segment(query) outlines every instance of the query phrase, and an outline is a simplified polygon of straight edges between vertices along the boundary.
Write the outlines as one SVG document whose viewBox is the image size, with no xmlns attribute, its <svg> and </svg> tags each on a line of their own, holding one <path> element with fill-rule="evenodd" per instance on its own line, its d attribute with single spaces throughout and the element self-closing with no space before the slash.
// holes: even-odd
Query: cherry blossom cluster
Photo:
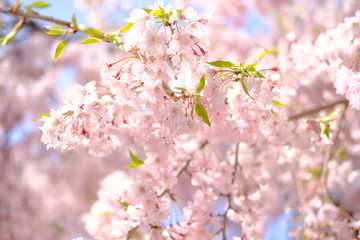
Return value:
<svg viewBox="0 0 360 240">
<path fill-rule="evenodd" d="M 51 83 L 43 84 L 48 79 L 55 80 L 61 67 L 79 67 L 74 84 L 60 107 L 41 113 L 42 131 L 41 141 L 49 148 L 62 150 L 62 154 L 50 151 L 33 154 L 34 146 L 29 146 L 22 154 L 18 150 L 27 144 L 12 149 L 7 145 L 1 145 L 4 158 L 4 179 L 11 183 L 23 175 L 17 188 L 5 181 L 6 190 L 23 198 L 6 199 L 0 218 L 10 218 L 8 226 L 16 222 L 28 222 L 29 217 L 21 219 L 14 213 L 18 206 L 28 207 L 29 216 L 35 212 L 43 227 L 51 220 L 52 230 L 47 229 L 42 236 L 46 238 L 59 238 L 86 230 L 93 239 L 263 239 L 266 228 L 273 217 L 289 211 L 293 216 L 290 235 L 297 239 L 359 239 L 360 219 L 360 173 L 358 164 L 360 148 L 360 118 L 359 13 L 354 13 L 359 3 L 355 1 L 291 1 L 251 1 L 217 0 L 214 13 L 198 19 L 192 7 L 178 10 L 158 0 L 153 6 L 133 10 L 125 25 L 119 31 L 106 33 L 78 24 L 58 28 L 66 31 L 87 33 L 101 32 L 86 41 L 114 43 L 112 47 L 97 42 L 98 48 L 88 48 L 70 39 L 63 54 L 50 70 L 34 61 L 21 67 L 9 67 L 20 53 L 35 56 L 33 44 L 38 40 L 29 41 L 30 46 L 9 58 L 0 67 L 9 76 L 36 79 L 41 76 L 35 91 L 24 91 L 33 83 L 22 80 L 16 85 L 2 77 L 0 84 L 16 97 L 9 109 L 1 108 L 1 130 L 7 131 L 17 124 L 29 102 L 23 100 L 40 93 L 51 101 Z M 263 35 L 255 40 L 238 29 L 247 20 L 242 16 L 253 9 L 268 18 L 273 13 L 286 36 L 280 30 L 271 36 Z M 95 27 L 108 28 L 105 8 L 127 8 L 127 2 L 101 1 L 95 0 L 88 5 L 96 10 L 90 17 L 97 21 Z M 35 237 L 39 235 L 27 232 L 17 236 L 14 230 L 6 236 Z M 193 1 L 207 10 L 211 7 L 206 0 Z M 335 15 L 335 6 L 345 5 L 344 13 Z M 76 214 L 80 216 L 87 211 L 82 218 L 84 226 L 80 227 L 80 220 L 70 217 Z M 38 205 L 44 205 L 52 213 L 40 215 L 43 211 Z M 26 164 L 21 164 L 28 154 L 33 159 Z M 300 15 L 292 14 L 291 7 L 300 9 Z M 94 195 L 97 184 L 103 176 L 98 194 Z M 328 19 L 325 25 L 319 21 L 318 15 Z M 34 194 L 26 205 L 28 196 L 23 189 Z M 302 17 L 303 24 L 296 26 L 296 20 Z M 281 16 L 285 19 L 291 16 L 293 20 L 281 22 Z M 79 5 L 86 7 L 86 1 L 78 0 Z M 31 175 L 36 176 L 33 181 L 25 181 Z M 310 35 L 306 30 L 308 25 L 313 30 Z M 56 175 L 53 165 L 61 169 Z M 187 0 L 176 1 L 187 5 Z M 315 9 L 324 3 L 323 9 Z M 341 21 L 341 16 L 350 16 Z M 42 193 L 38 189 L 49 189 Z"/>
<path fill-rule="evenodd" d="M 126 179 L 123 186 L 111 187 L 106 182 L 120 182 L 118 174 L 111 175 L 104 183 L 97 202 L 92 209 L 91 213 L 85 217 L 88 231 L 94 236 L 124 238 L 147 226 L 170 238 L 182 239 L 186 236 L 190 239 L 208 238 L 213 234 L 226 233 L 226 227 L 221 225 L 232 211 L 234 216 L 240 211 L 239 206 L 245 206 L 240 199 L 231 207 L 234 197 L 239 195 L 238 182 L 242 175 L 235 174 L 241 168 L 234 170 L 233 164 L 237 165 L 239 156 L 228 149 L 218 149 L 226 159 L 233 155 L 232 161 L 223 160 L 210 152 L 204 156 L 197 154 L 198 149 L 212 149 L 208 145 L 215 147 L 217 143 L 224 142 L 234 147 L 234 142 L 242 141 L 250 144 L 267 141 L 275 131 L 279 134 L 283 126 L 277 123 L 277 118 L 285 120 L 285 113 L 273 102 L 280 97 L 280 76 L 271 70 L 256 70 L 257 62 L 250 62 L 245 65 L 222 61 L 207 61 L 207 50 L 208 42 L 201 36 L 208 19 L 187 20 L 195 15 L 192 9 L 174 10 L 158 1 L 155 6 L 145 9 L 135 9 L 128 20 L 128 28 L 123 37 L 123 48 L 129 55 L 116 62 L 103 65 L 101 72 L 102 82 L 91 81 L 84 86 L 75 84 L 67 103 L 56 110 L 51 110 L 49 114 L 43 114 L 42 141 L 50 148 L 72 149 L 78 147 L 88 147 L 93 154 L 101 156 L 107 155 L 122 144 L 120 140 L 122 135 L 130 135 L 145 151 L 146 157 Z M 184 175 L 192 176 L 193 180 L 190 185 L 194 189 L 192 200 L 180 208 L 185 221 L 176 220 L 166 227 L 163 223 L 171 213 L 170 206 L 171 201 L 179 202 L 179 197 L 176 193 L 178 178 Z M 252 218 L 243 217 L 233 217 L 235 222 L 244 222 L 243 227 L 248 236 L 261 236 L 269 218 L 264 218 L 256 229 L 252 224 Z M 258 217 L 262 213 L 255 210 L 262 199 L 259 195 L 266 194 L 269 190 L 265 183 L 260 193 L 253 189 L 248 188 L 249 200 L 245 200 L 249 206 L 242 211 L 253 211 Z M 229 199 L 228 210 L 222 215 L 214 214 L 214 204 L 220 197 Z"/>
<path fill-rule="evenodd" d="M 174 135 L 194 134 L 198 131 L 218 137 L 215 133 L 224 130 L 223 126 L 230 124 L 238 124 L 231 119 L 237 117 L 237 111 L 243 111 L 248 107 L 261 109 L 272 103 L 273 98 L 277 96 L 279 78 L 268 73 L 265 78 L 254 67 L 250 68 L 260 74 L 262 78 L 248 74 L 245 79 L 240 81 L 240 76 L 245 74 L 236 70 L 231 74 L 217 74 L 222 72 L 211 68 L 206 62 L 206 41 L 200 38 L 202 29 L 207 20 L 203 19 L 185 22 L 187 16 L 193 16 L 192 10 L 178 11 L 172 11 L 168 5 L 165 9 L 156 5 L 157 8 L 134 10 L 128 20 L 132 27 L 126 34 L 124 48 L 133 55 L 121 60 L 117 63 L 104 65 L 101 71 L 102 83 L 90 82 L 83 86 L 75 85 L 68 103 L 57 110 L 53 110 L 41 119 L 45 124 L 41 127 L 44 133 L 42 140 L 48 147 L 70 149 L 76 146 L 90 146 L 90 150 L 97 154 L 102 155 L 119 145 L 116 137 L 127 132 L 140 142 L 148 142 L 155 138 L 172 139 Z M 166 19 L 159 22 L 158 14 L 159 10 L 164 12 Z M 247 128 L 253 121 L 245 120 L 240 128 Z M 201 118 L 208 125 L 214 125 L 209 129 L 202 122 Z M 115 64 L 121 64 L 120 69 L 114 69 Z M 232 126 L 226 128 L 233 135 Z M 255 125 L 261 123 L 256 121 Z"/>
</svg>

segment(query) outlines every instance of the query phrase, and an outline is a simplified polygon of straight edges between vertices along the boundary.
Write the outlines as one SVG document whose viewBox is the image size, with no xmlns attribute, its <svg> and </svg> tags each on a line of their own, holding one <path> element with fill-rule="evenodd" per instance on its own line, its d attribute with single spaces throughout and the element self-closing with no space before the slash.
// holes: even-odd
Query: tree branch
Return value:
<svg viewBox="0 0 360 240">
<path fill-rule="evenodd" d="M 179 177 L 185 170 L 186 172 L 186 170 L 190 163 L 191 159 L 187 160 L 186 162 L 177 173 L 176 176 L 177 177 Z M 169 189 L 164 189 L 161 193 L 156 196 L 159 198 L 163 196 L 167 193 L 169 193 Z"/>
<path fill-rule="evenodd" d="M 9 15 L 18 16 L 28 19 L 36 19 L 45 21 L 50 22 L 71 28 L 75 29 L 74 28 L 73 24 L 70 22 L 65 21 L 57 19 L 50 17 L 40 15 L 34 12 L 25 12 L 20 10 L 16 10 L 14 11 L 10 9 L 11 10 L 7 10 L 0 8 L 0 13 L 9 14 Z"/>
<path fill-rule="evenodd" d="M 236 176 L 238 164 L 238 158 L 239 146 L 239 142 L 236 143 L 235 157 L 235 161 L 234 170 L 232 174 L 232 179 L 231 183 L 234 184 Z"/>
<path fill-rule="evenodd" d="M 322 110 L 331 108 L 339 104 L 348 104 L 348 100 L 346 99 L 342 99 L 331 103 L 308 110 L 305 111 L 295 115 L 289 117 L 288 120 L 291 121 L 296 120 L 305 116 L 310 115 L 317 113 Z"/>
<path fill-rule="evenodd" d="M 79 25 L 75 23 L 61 20 L 53 18 L 54 17 L 43 16 L 33 11 L 24 11 L 17 9 L 12 9 L 8 10 L 1 8 L 0 9 L 0 13 L 2 13 L 10 15 L 22 17 L 24 20 L 29 19 L 35 19 L 53 23 L 59 25 L 69 28 L 69 30 L 68 31 L 64 33 L 60 33 L 59 35 L 64 34 L 74 34 L 77 32 L 82 32 L 108 43 L 111 43 L 116 46 L 122 46 L 122 42 L 111 41 L 110 35 L 106 33 L 105 34 L 97 30 L 92 28 L 90 28 L 84 25 L 80 24 Z M 98 32 L 102 33 L 98 35 Z"/>
<path fill-rule="evenodd" d="M 336 129 L 333 135 L 332 140 L 333 144 L 329 145 L 325 153 L 321 174 L 322 174 L 321 177 L 322 183 L 324 187 L 325 195 L 327 198 L 329 195 L 327 189 L 327 165 L 330 160 L 332 151 L 334 144 L 335 140 L 337 139 L 340 132 L 342 123 L 345 117 L 348 106 L 348 102 L 347 99 L 345 103 L 344 101 L 344 108 L 338 121 L 338 124 Z"/>
</svg>

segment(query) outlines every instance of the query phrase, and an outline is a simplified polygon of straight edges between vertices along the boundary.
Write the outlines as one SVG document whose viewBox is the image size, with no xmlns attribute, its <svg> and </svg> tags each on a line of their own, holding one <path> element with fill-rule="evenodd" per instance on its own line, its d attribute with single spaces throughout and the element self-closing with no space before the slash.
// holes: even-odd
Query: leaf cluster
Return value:
<svg viewBox="0 0 360 240">
<path fill-rule="evenodd" d="M 220 72 L 226 72 L 225 76 L 226 75 L 231 74 L 229 75 L 233 75 L 237 76 L 233 79 L 236 81 L 241 80 L 241 84 L 244 91 L 253 101 L 254 99 L 250 94 L 248 90 L 247 86 L 245 82 L 245 77 L 249 77 L 266 78 L 254 67 L 258 64 L 257 63 L 251 64 L 244 66 L 240 63 L 241 64 L 237 65 L 229 61 L 224 61 L 218 60 L 220 61 L 206 62 L 210 65 L 215 67 L 219 67 L 221 69 Z M 241 76 L 240 80 L 238 77 L 236 77 L 240 75 Z"/>
</svg>

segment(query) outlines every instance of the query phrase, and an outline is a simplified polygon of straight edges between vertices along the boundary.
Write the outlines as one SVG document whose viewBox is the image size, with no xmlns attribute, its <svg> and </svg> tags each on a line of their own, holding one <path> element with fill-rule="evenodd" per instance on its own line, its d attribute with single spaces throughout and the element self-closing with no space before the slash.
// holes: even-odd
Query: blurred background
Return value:
<svg viewBox="0 0 360 240">
<path fill-rule="evenodd" d="M 64 39 L 60 36 L 49 36 L 44 33 L 44 26 L 51 24 L 35 20 L 27 20 L 24 28 L 10 44 L 0 48 L 0 239 L 70 239 L 76 237 L 89 238 L 83 226 L 82 216 L 90 210 L 91 204 L 95 201 L 100 182 L 108 174 L 126 164 L 118 157 L 127 155 L 127 148 L 120 148 L 112 155 L 101 159 L 89 155 L 86 150 L 79 149 L 68 152 L 61 152 L 46 148 L 40 141 L 41 133 L 38 128 L 42 124 L 33 120 L 40 119 L 39 111 L 47 112 L 61 105 L 73 83 L 83 84 L 100 78 L 99 70 L 102 64 L 115 61 L 121 57 L 121 51 L 109 44 L 80 45 L 83 36 L 77 35 L 71 36 L 59 60 L 52 61 L 57 43 Z M 346 9 L 344 1 L 299 1 L 277 0 L 266 1 L 256 0 L 249 1 L 225 0 L 210 1 L 198 0 L 193 1 L 179 0 L 174 2 L 165 0 L 165 5 L 172 3 L 181 8 L 191 5 L 200 15 L 212 13 L 213 18 L 206 36 L 211 43 L 210 55 L 214 59 L 223 59 L 235 61 L 245 61 L 257 48 L 269 49 L 286 44 L 279 40 L 280 36 L 288 39 L 301 38 L 311 39 L 324 29 L 334 26 L 344 17 L 353 13 L 354 9 Z M 39 14 L 69 21 L 75 13 L 77 22 L 100 29 L 104 32 L 115 31 L 125 24 L 131 10 L 140 6 L 146 7 L 155 3 L 149 0 L 123 1 L 111 0 L 67 0 L 57 1 L 49 1 L 50 7 L 38 10 Z M 294 214 L 292 209 L 284 207 L 285 211 L 279 211 L 268 225 L 266 239 L 285 240 L 291 227 L 290 221 Z M 9 32 L 19 19 L 0 13 L 0 32 L 2 36 Z M 15 2 L 2 0 L 0 7 L 8 10 Z M 124 146 L 134 145 L 132 138 L 124 138 Z M 25 5 L 35 2 L 30 0 L 24 0 L 20 3 Z M 320 5 L 323 10 L 317 12 Z"/>
</svg>

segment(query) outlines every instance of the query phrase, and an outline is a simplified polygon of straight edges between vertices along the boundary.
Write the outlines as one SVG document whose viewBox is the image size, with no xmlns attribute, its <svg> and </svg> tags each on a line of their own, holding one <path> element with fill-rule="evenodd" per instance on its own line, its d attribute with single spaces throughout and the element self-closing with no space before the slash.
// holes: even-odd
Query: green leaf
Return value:
<svg viewBox="0 0 360 240">
<path fill-rule="evenodd" d="M 122 201 L 121 199 L 116 200 L 119 202 L 117 203 L 120 203 L 123 207 L 127 208 L 130 204 L 127 202 L 126 201 Z"/>
<path fill-rule="evenodd" d="M 184 88 L 180 87 L 175 87 L 175 89 L 182 90 L 180 91 L 186 92 L 188 91 Z"/>
<path fill-rule="evenodd" d="M 45 8 L 50 6 L 50 4 L 44 1 L 39 1 L 35 2 L 31 4 L 26 6 L 26 7 L 31 8 Z"/>
<path fill-rule="evenodd" d="M 251 99 L 255 101 L 253 97 L 251 97 L 249 93 L 246 85 L 244 81 L 244 75 L 242 75 L 241 80 L 242 87 L 245 92 Z"/>
<path fill-rule="evenodd" d="M 277 106 L 286 106 L 286 104 L 284 104 L 276 100 L 272 100 L 273 104 Z"/>
<path fill-rule="evenodd" d="M 324 122 L 328 123 L 340 112 L 341 108 L 338 108 L 327 116 L 323 118 L 318 118 L 317 121 L 320 122 Z"/>
<path fill-rule="evenodd" d="M 203 89 L 205 85 L 205 76 L 203 73 L 203 76 L 201 78 L 197 87 L 197 89 L 196 93 L 199 93 L 200 94 Z"/>
<path fill-rule="evenodd" d="M 61 35 L 65 34 L 65 33 L 57 31 L 52 30 L 44 32 L 49 35 L 53 35 L 58 36 L 56 35 Z"/>
<path fill-rule="evenodd" d="M 155 10 L 143 8 L 143 10 L 147 12 L 149 14 L 151 14 L 152 10 L 153 11 Z"/>
<path fill-rule="evenodd" d="M 104 35 L 100 30 L 93 28 L 88 28 L 87 31 L 88 36 L 98 38 L 103 38 L 104 36 Z"/>
<path fill-rule="evenodd" d="M 38 113 L 41 114 L 39 115 L 46 117 L 50 117 L 52 116 L 48 113 L 46 113 L 42 111 Z"/>
<path fill-rule="evenodd" d="M 329 135 L 329 130 L 328 125 L 332 123 L 332 119 L 340 112 L 341 108 L 338 108 L 327 116 L 322 118 L 317 118 L 316 121 L 319 122 L 321 130 L 322 133 L 325 134 L 328 139 L 330 138 Z"/>
<path fill-rule="evenodd" d="M 235 67 L 237 66 L 233 63 L 228 61 L 215 61 L 211 62 L 205 62 L 212 66 L 224 68 L 228 68 Z"/>
<path fill-rule="evenodd" d="M 326 135 L 326 136 L 329 140 L 329 130 L 325 123 L 323 122 L 319 122 L 321 128 L 321 132 Z"/>
<path fill-rule="evenodd" d="M 328 139 L 330 138 L 329 135 L 329 130 L 327 126 L 324 131 L 324 133 Z"/>
<path fill-rule="evenodd" d="M 7 35 L 1 37 L 1 45 L 4 46 L 10 43 L 15 37 L 20 30 L 21 30 L 25 23 L 25 18 L 21 18 L 20 20 L 14 27 Z"/>
<path fill-rule="evenodd" d="M 193 121 L 194 119 L 193 114 L 194 110 L 194 106 L 196 105 L 192 104 L 192 108 L 190 114 Z"/>
<path fill-rule="evenodd" d="M 251 75 L 261 78 L 265 78 L 262 74 L 253 67 L 248 68 L 246 69 Z"/>
<path fill-rule="evenodd" d="M 5 36 L 1 37 L 2 46 L 8 45 L 15 37 L 19 31 L 20 30 L 15 28 Z"/>
<path fill-rule="evenodd" d="M 72 27 L 71 25 L 72 28 L 77 29 L 78 25 L 77 27 L 77 23 L 76 18 L 74 13 L 72 16 Z"/>
<path fill-rule="evenodd" d="M 256 56 L 261 58 L 268 55 L 272 54 L 275 55 L 279 54 L 279 51 L 275 49 L 265 49 L 263 52 L 257 55 Z"/>
<path fill-rule="evenodd" d="M 259 63 L 253 63 L 255 64 L 250 64 L 245 67 L 245 69 L 253 68 Z"/>
<path fill-rule="evenodd" d="M 206 123 L 210 128 L 211 126 L 208 116 L 206 109 L 198 102 L 196 102 L 195 106 L 195 110 L 198 116 L 202 118 L 203 122 Z"/>
<path fill-rule="evenodd" d="M 55 51 L 55 56 L 53 60 L 56 60 L 60 55 L 63 51 L 65 47 L 67 40 L 67 38 L 65 39 L 58 44 Z"/>
<path fill-rule="evenodd" d="M 135 25 L 135 23 L 127 23 L 126 25 L 121 28 L 120 27 L 119 33 L 122 33 L 127 31 L 130 30 L 133 25 Z"/>
<path fill-rule="evenodd" d="M 193 98 L 197 99 L 198 101 L 202 101 L 202 96 L 196 93 L 195 94 L 191 94 L 190 97 Z"/>
<path fill-rule="evenodd" d="M 136 168 L 141 165 L 145 163 L 138 158 L 129 150 L 129 151 L 132 161 L 127 167 L 128 168 Z"/>
<path fill-rule="evenodd" d="M 153 16 L 158 18 L 162 20 L 163 20 L 167 18 L 166 13 L 165 15 L 164 11 L 158 10 L 154 11 L 152 13 Z"/>
<path fill-rule="evenodd" d="M 90 38 L 90 39 L 85 40 L 80 43 L 83 44 L 92 44 L 97 43 L 102 41 L 99 40 L 94 38 Z"/>
<path fill-rule="evenodd" d="M 56 26 L 48 25 L 44 27 L 46 27 L 49 31 L 45 31 L 46 34 L 51 35 L 63 35 L 67 33 L 67 29 L 61 28 Z"/>
</svg>

